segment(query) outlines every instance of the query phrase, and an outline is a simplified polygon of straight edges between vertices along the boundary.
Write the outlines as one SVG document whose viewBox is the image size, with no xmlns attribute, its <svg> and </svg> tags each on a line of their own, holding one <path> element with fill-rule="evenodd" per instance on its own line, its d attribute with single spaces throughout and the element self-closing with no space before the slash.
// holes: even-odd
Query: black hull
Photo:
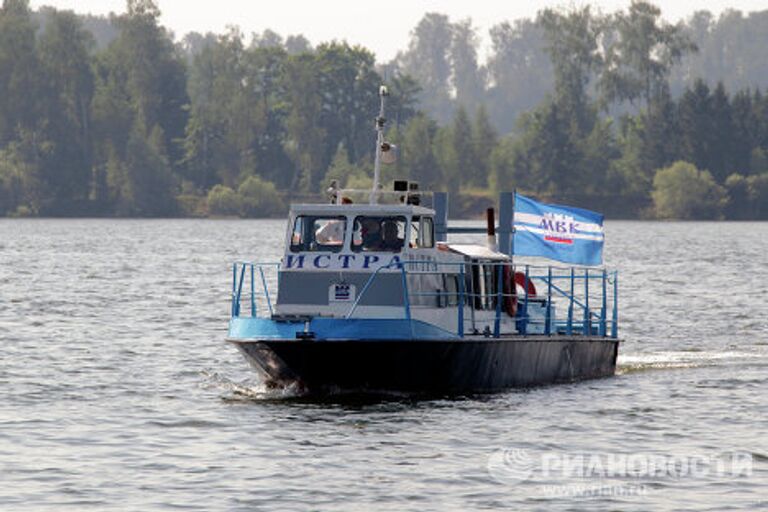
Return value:
<svg viewBox="0 0 768 512">
<path fill-rule="evenodd" d="M 285 340 L 249 341 L 231 340 L 266 380 L 268 384 L 277 386 L 298 385 L 300 389 L 311 394 L 363 393 L 451 394 L 492 392 L 510 388 L 529 387 L 611 376 L 615 371 L 619 340 L 606 338 L 528 336 L 509 338 L 489 338 L 437 341 L 416 340 L 336 341 Z"/>
</svg>

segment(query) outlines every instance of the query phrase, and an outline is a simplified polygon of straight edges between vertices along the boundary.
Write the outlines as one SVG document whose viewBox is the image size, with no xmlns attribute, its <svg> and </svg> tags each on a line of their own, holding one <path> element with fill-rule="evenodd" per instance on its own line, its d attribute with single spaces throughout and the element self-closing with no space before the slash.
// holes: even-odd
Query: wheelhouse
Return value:
<svg viewBox="0 0 768 512">
<path fill-rule="evenodd" d="M 434 213 L 426 208 L 409 205 L 394 206 L 364 205 L 359 206 L 339 205 L 297 205 L 290 214 L 285 264 L 296 260 L 296 255 L 304 254 L 306 260 L 319 253 L 344 254 L 345 258 L 335 258 L 341 260 L 344 268 L 353 268 L 352 263 L 356 255 L 368 253 L 384 253 L 399 254 L 406 253 L 425 254 L 436 249 Z M 315 268 L 323 269 L 322 265 Z"/>
</svg>

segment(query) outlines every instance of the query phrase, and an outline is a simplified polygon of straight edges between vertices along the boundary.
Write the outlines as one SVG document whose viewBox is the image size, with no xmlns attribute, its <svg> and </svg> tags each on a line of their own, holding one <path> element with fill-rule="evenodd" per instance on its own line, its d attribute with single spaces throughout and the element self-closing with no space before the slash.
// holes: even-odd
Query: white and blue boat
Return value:
<svg viewBox="0 0 768 512">
<path fill-rule="evenodd" d="M 617 274 L 601 267 L 563 266 L 519 262 L 513 254 L 513 194 L 500 195 L 498 228 L 490 210 L 485 244 L 451 243 L 447 235 L 479 231 L 447 227 L 447 194 L 434 192 L 431 199 L 413 183 L 398 181 L 390 192 L 378 187 L 380 165 L 391 157 L 392 146 L 383 140 L 385 91 L 382 87 L 373 188 L 365 205 L 345 199 L 354 193 L 331 187 L 331 204 L 295 204 L 290 208 L 283 259 L 278 263 L 238 262 L 233 267 L 231 316 L 227 341 L 237 347 L 270 387 L 293 386 L 309 394 L 361 393 L 454 394 L 491 392 L 514 387 L 525 387 L 611 376 L 615 371 L 619 344 Z"/>
</svg>

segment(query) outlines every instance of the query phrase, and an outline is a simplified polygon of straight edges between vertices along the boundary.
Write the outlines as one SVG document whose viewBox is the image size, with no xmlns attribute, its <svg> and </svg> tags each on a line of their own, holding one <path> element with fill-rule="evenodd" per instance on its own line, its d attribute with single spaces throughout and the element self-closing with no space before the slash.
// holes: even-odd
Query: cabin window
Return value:
<svg viewBox="0 0 768 512">
<path fill-rule="evenodd" d="M 471 302 L 474 308 L 480 310 L 492 310 L 496 308 L 498 286 L 496 265 L 489 264 L 484 264 L 474 261 L 470 264 L 471 268 L 467 271 L 467 287 L 472 298 Z"/>
<path fill-rule="evenodd" d="M 440 302 L 440 307 L 451 307 L 458 306 L 459 300 L 459 280 L 457 275 L 453 274 L 442 274 L 443 284 L 443 296 Z"/>
<path fill-rule="evenodd" d="M 357 216 L 354 222 L 352 244 L 352 250 L 356 252 L 399 252 L 404 245 L 406 221 L 404 216 Z"/>
<path fill-rule="evenodd" d="M 302 215 L 295 218 L 291 239 L 290 248 L 291 252 L 307 252 L 311 251 L 318 252 L 340 252 L 343 247 L 346 228 L 346 216 L 318 216 Z"/>
<path fill-rule="evenodd" d="M 434 232 L 433 219 L 430 217 L 424 217 L 414 216 L 411 223 L 410 243 L 411 247 L 418 248 L 434 248 Z"/>
<path fill-rule="evenodd" d="M 497 295 L 498 289 L 496 275 L 496 265 L 486 264 L 488 265 L 483 265 L 484 281 L 483 291 L 484 293 L 483 301 L 484 309 L 495 309 L 497 300 Z"/>
<path fill-rule="evenodd" d="M 482 272 L 482 266 L 476 262 L 470 262 L 468 270 L 465 274 L 466 278 L 466 283 L 465 288 L 468 292 L 468 293 L 473 309 L 482 309 L 482 282 L 481 278 Z"/>
</svg>

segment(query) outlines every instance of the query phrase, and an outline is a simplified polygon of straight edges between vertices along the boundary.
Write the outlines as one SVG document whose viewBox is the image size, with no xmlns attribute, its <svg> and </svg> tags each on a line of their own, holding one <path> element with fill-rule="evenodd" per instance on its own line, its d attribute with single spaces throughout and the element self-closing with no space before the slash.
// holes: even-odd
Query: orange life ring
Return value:
<svg viewBox="0 0 768 512">
<path fill-rule="evenodd" d="M 512 267 L 509 265 L 504 265 L 504 304 L 504 309 L 510 317 L 515 317 L 517 312 L 518 300 L 517 288 L 518 286 L 523 290 L 527 292 L 528 297 L 536 296 L 536 288 L 529 276 L 526 288 L 526 275 L 521 272 L 514 272 L 514 279 L 512 275 Z"/>
<path fill-rule="evenodd" d="M 521 272 L 515 272 L 515 283 L 528 293 L 527 294 L 529 297 L 536 296 L 537 292 L 535 286 L 529 276 L 527 280 L 527 291 L 526 288 L 526 275 Z"/>
</svg>

